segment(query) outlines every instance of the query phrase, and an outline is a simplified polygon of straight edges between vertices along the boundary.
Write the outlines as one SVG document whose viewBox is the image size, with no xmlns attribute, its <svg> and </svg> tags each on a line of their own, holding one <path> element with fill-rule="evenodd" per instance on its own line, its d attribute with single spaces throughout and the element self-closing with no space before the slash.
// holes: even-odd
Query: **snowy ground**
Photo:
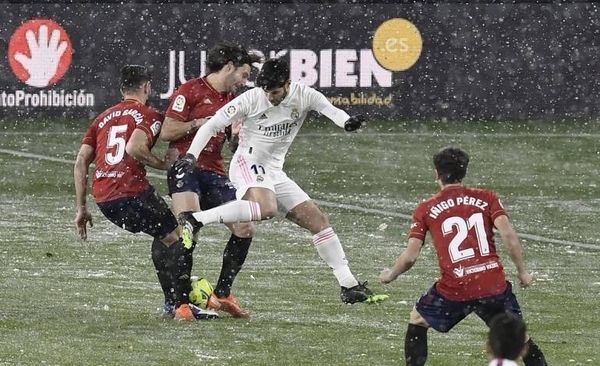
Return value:
<svg viewBox="0 0 600 366">
<path fill-rule="evenodd" d="M 86 122 L 48 121 L 36 125 L 20 121 L 7 121 L 0 125 L 0 292 L 0 365 L 168 365 L 279 365 L 354 364 L 395 365 L 404 363 L 403 342 L 408 314 L 415 299 L 436 279 L 437 265 L 430 246 L 426 246 L 416 266 L 391 286 L 378 285 L 379 269 L 391 265 L 403 247 L 413 207 L 436 190 L 430 156 L 438 149 L 451 143 L 461 146 L 472 155 L 467 184 L 496 189 L 521 235 L 526 261 L 537 282 L 529 289 L 516 291 L 531 332 L 552 365 L 600 365 L 600 323 L 598 316 L 600 234 L 597 229 L 600 194 L 598 184 L 599 127 L 590 123 L 531 123 L 449 124 L 387 122 L 373 125 L 363 133 L 348 135 L 313 121 L 297 139 L 288 157 L 287 172 L 324 208 L 344 244 L 354 273 L 377 291 L 390 294 L 391 300 L 381 305 L 342 306 L 335 279 L 312 247 L 310 235 L 280 218 L 260 224 L 245 267 L 234 286 L 236 297 L 252 315 L 252 321 L 227 319 L 191 324 L 175 323 L 156 314 L 162 297 L 150 261 L 150 240 L 145 236 L 126 233 L 103 218 L 90 198 L 95 221 L 87 244 L 79 241 L 72 223 L 75 216 L 72 182 L 72 166 Z M 429 333 L 429 365 L 485 365 L 484 345 L 486 330 L 480 319 L 471 317 L 447 334 Z M 194 274 L 217 280 L 221 251 L 228 236 L 225 227 L 203 227 L 201 245 L 196 249 Z M 159 171 L 151 171 L 150 178 L 161 193 L 167 192 Z M 501 254 L 511 281 L 515 271 L 503 250 Z"/>
</svg>

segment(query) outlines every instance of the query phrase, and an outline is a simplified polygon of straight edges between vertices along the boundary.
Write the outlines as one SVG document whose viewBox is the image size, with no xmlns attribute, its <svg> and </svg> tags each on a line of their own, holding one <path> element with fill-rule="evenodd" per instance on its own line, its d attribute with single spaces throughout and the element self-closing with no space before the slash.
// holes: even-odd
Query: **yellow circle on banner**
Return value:
<svg viewBox="0 0 600 366">
<path fill-rule="evenodd" d="M 395 18 L 386 21 L 379 26 L 374 35 L 372 50 L 375 58 L 381 66 L 391 71 L 403 71 L 408 69 L 415 64 L 420 56 L 423 47 L 421 35 L 416 26 L 406 19 L 399 18 Z"/>
</svg>

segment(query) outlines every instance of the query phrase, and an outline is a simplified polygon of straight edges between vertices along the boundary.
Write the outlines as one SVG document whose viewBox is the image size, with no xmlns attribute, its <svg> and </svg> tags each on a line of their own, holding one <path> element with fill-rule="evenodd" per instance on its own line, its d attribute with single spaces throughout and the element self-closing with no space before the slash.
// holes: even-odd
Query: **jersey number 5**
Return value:
<svg viewBox="0 0 600 366">
<path fill-rule="evenodd" d="M 460 249 L 461 245 L 468 236 L 470 230 L 474 228 L 476 236 L 480 254 L 485 256 L 490 254 L 490 250 L 485 229 L 482 213 L 475 213 L 466 220 L 461 217 L 457 216 L 450 217 L 442 222 L 442 229 L 445 236 L 453 233 L 454 229 L 456 229 L 456 233 L 454 237 L 451 241 L 448 248 L 450 257 L 453 263 L 463 260 L 471 258 L 475 256 L 475 252 L 473 248 Z"/>
<path fill-rule="evenodd" d="M 115 165 L 121 162 L 125 153 L 126 141 L 122 134 L 127 131 L 127 125 L 117 125 L 111 127 L 108 134 L 107 147 L 107 151 L 114 147 L 116 148 L 111 152 L 107 152 L 105 155 L 105 160 L 107 164 L 111 165 Z"/>
</svg>

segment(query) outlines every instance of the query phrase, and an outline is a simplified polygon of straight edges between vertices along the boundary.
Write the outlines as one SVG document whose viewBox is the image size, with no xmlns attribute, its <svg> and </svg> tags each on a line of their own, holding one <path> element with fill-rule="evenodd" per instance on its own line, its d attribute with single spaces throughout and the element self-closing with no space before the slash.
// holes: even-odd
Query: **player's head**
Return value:
<svg viewBox="0 0 600 366">
<path fill-rule="evenodd" d="M 258 55 L 248 52 L 246 48 L 242 46 L 228 43 L 219 43 L 209 50 L 206 62 L 206 75 L 214 79 L 215 77 L 219 80 L 212 80 L 218 90 L 224 92 L 235 93 L 237 89 L 245 85 L 250 75 L 252 64 L 262 60 Z"/>
<path fill-rule="evenodd" d="M 450 184 L 461 183 L 466 174 L 469 158 L 468 154 L 459 148 L 453 147 L 447 147 L 434 154 L 433 161 L 438 177 L 442 184 Z"/>
<path fill-rule="evenodd" d="M 121 91 L 124 96 L 129 95 L 138 94 L 142 97 L 148 98 L 150 91 L 150 83 L 152 78 L 151 74 L 145 66 L 137 65 L 126 65 L 121 69 L 120 82 L 120 87 Z"/>
<path fill-rule="evenodd" d="M 511 360 L 515 360 L 521 356 L 526 352 L 526 326 L 523 320 L 513 313 L 502 313 L 493 318 L 490 324 L 487 347 L 491 356 L 495 358 L 502 358 Z"/>
<path fill-rule="evenodd" d="M 256 85 L 264 90 L 267 95 L 268 100 L 274 105 L 279 105 L 287 95 L 290 87 L 290 68 L 288 62 L 282 58 L 274 58 L 266 61 L 263 65 L 257 77 Z"/>
</svg>

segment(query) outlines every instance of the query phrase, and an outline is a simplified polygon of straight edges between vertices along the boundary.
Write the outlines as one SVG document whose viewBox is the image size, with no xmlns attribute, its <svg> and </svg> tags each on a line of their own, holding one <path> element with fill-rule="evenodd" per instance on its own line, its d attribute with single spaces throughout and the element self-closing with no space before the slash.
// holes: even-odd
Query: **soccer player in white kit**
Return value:
<svg viewBox="0 0 600 366">
<path fill-rule="evenodd" d="M 321 258 L 332 268 L 341 288 L 341 300 L 347 304 L 379 300 L 365 284 L 357 281 L 350 269 L 342 246 L 327 217 L 301 188 L 282 170 L 287 152 L 310 110 L 319 112 L 347 131 L 354 131 L 365 125 L 365 118 L 360 115 L 350 117 L 347 113 L 331 104 L 323 94 L 308 86 L 291 82 L 289 64 L 283 59 L 270 59 L 264 63 L 256 82 L 257 87 L 245 92 L 224 106 L 198 130 L 186 156 L 174 163 L 180 174 L 187 174 L 192 168 L 199 154 L 214 134 L 241 119 L 243 123 L 239 136 L 239 146 L 230 162 L 229 177 L 236 187 L 238 200 L 205 211 L 181 213 L 187 221 L 184 230 L 191 230 L 216 221 L 222 223 L 267 220 L 274 217 L 280 208 L 286 214 L 286 218 L 311 232 L 313 236 L 313 242 Z"/>
</svg>

